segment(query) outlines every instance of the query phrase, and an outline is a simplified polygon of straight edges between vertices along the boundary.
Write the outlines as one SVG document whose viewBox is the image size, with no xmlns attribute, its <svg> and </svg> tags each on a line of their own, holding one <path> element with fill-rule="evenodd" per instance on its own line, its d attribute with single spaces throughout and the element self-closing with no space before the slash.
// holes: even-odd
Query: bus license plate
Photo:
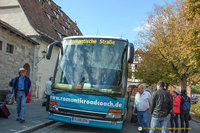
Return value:
<svg viewBox="0 0 200 133">
<path fill-rule="evenodd" d="M 84 118 L 74 117 L 72 117 L 72 122 L 76 122 L 81 123 L 89 124 L 89 120 Z"/>
</svg>

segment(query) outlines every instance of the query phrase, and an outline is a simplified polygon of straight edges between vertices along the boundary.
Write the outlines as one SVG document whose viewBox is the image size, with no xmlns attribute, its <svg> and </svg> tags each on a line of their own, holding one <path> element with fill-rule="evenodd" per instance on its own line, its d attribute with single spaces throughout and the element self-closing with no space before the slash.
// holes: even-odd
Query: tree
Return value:
<svg viewBox="0 0 200 133">
<path fill-rule="evenodd" d="M 191 19 L 195 18 L 196 17 L 200 17 L 200 1 L 198 0 L 186 0 L 186 2 L 184 4 L 189 8 L 190 18 Z"/>
<path fill-rule="evenodd" d="M 152 74 L 156 74 L 158 78 L 166 80 L 171 84 L 175 84 L 178 79 L 181 85 L 182 89 L 186 89 L 188 79 L 189 80 L 193 80 L 192 77 L 198 73 L 199 75 L 199 69 L 200 45 L 200 17 L 196 14 L 191 17 L 191 8 L 188 7 L 192 5 L 189 1 L 176 1 L 176 2 L 172 4 L 167 3 L 163 6 L 156 6 L 153 11 L 151 15 L 149 15 L 147 23 L 150 25 L 149 28 L 143 31 L 139 34 L 142 39 L 147 50 L 147 54 L 145 55 L 141 65 L 138 70 L 138 73 L 144 73 L 152 78 Z M 147 71 L 147 65 L 151 69 Z M 166 79 L 162 76 L 166 75 Z"/>
<path fill-rule="evenodd" d="M 167 85 L 170 84 L 174 84 L 178 83 L 178 80 L 175 75 L 170 68 L 170 65 L 161 60 L 154 54 L 156 52 L 154 52 L 149 49 L 149 50 L 143 53 L 142 56 L 142 62 L 138 65 L 137 70 L 135 73 L 136 78 L 139 79 L 143 79 L 145 83 L 151 85 L 155 84 L 160 80 L 164 81 Z"/>
</svg>

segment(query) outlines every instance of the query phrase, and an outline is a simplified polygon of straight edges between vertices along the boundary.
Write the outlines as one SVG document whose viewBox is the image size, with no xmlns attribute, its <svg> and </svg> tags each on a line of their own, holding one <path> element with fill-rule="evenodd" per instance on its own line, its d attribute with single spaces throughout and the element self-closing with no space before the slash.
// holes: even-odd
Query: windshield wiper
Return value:
<svg viewBox="0 0 200 133">
<path fill-rule="evenodd" d="M 77 92 L 86 93 L 92 93 L 90 92 L 94 93 L 98 92 L 99 94 L 110 97 L 115 100 L 116 100 L 118 99 L 114 96 L 107 93 L 102 92 L 97 90 L 91 90 L 89 91 L 87 90 L 78 89 L 73 91 Z"/>
<path fill-rule="evenodd" d="M 65 92 L 78 92 L 85 93 L 83 92 L 89 93 L 94 92 L 92 93 L 96 92 L 94 93 L 98 92 L 98 93 L 103 95 L 106 96 L 107 96 L 115 100 L 116 100 L 118 99 L 114 96 L 107 93 L 102 92 L 97 90 L 94 90 L 88 91 L 80 89 L 74 90 L 63 90 L 57 89 L 53 89 L 53 93 L 55 94 Z"/>
<path fill-rule="evenodd" d="M 54 91 L 51 93 L 56 93 L 54 94 L 65 92 L 71 92 L 71 90 L 67 90 L 55 89 L 51 89 Z"/>
<path fill-rule="evenodd" d="M 112 99 L 116 100 L 118 99 L 114 96 L 107 93 L 102 92 L 97 90 L 93 90 L 91 91 L 97 92 L 104 95 L 105 96 L 111 97 Z"/>
</svg>

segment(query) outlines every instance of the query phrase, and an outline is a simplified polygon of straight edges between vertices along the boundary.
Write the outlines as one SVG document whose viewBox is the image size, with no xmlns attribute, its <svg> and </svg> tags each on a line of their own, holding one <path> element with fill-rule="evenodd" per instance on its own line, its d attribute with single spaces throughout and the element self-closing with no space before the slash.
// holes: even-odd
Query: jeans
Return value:
<svg viewBox="0 0 200 133">
<path fill-rule="evenodd" d="M 181 132 L 183 132 L 187 133 L 188 132 L 189 122 L 189 112 L 183 112 L 180 114 L 181 124 L 181 130 L 182 128 Z M 186 128 L 184 131 L 183 128 Z M 185 122 L 185 127 L 184 125 Z"/>
<path fill-rule="evenodd" d="M 148 120 L 149 110 L 147 110 L 143 112 L 139 111 L 137 111 L 137 117 L 139 126 L 143 127 L 142 128 L 142 133 L 148 133 L 149 132 L 148 128 L 149 128 Z"/>
<path fill-rule="evenodd" d="M 24 91 L 17 91 L 16 101 L 17 105 L 16 103 L 17 107 L 17 112 L 18 118 L 23 119 L 24 119 L 25 109 L 26 98 L 25 93 Z"/>
<path fill-rule="evenodd" d="M 179 114 L 171 114 L 170 119 L 171 129 L 172 127 L 171 131 L 173 132 L 174 128 L 173 130 L 174 127 L 176 128 L 175 133 L 179 132 L 178 131 L 179 126 L 178 121 L 179 119 L 178 118 Z M 175 123 L 175 126 L 174 125 Z"/>
<path fill-rule="evenodd" d="M 158 130 L 156 129 L 162 130 L 162 133 L 167 133 L 167 117 L 163 117 L 157 118 L 152 116 L 151 123 L 151 128 L 150 133 L 154 133 Z"/>
</svg>

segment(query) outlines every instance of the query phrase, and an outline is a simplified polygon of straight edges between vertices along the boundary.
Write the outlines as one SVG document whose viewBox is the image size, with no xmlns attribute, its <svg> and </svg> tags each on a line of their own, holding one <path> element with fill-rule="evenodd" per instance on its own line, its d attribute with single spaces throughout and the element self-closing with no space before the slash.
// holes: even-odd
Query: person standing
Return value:
<svg viewBox="0 0 200 133">
<path fill-rule="evenodd" d="M 149 129 L 148 118 L 150 105 L 151 99 L 151 94 L 148 92 L 144 90 L 144 85 L 139 85 L 138 89 L 138 93 L 137 91 L 135 98 L 135 101 L 133 105 L 133 111 L 134 113 L 137 108 L 137 117 L 139 126 L 142 127 L 142 131 L 140 132 L 144 133 L 148 133 L 149 132 L 148 127 Z"/>
<path fill-rule="evenodd" d="M 24 122 L 25 121 L 24 116 L 25 112 L 25 108 L 26 98 L 29 92 L 29 90 L 31 86 L 31 82 L 28 76 L 26 76 L 26 70 L 24 68 L 20 68 L 19 71 L 19 76 L 16 77 L 13 82 L 13 88 L 16 100 L 17 110 L 17 116 L 16 120 L 22 122 Z"/>
<path fill-rule="evenodd" d="M 160 81 L 157 84 L 157 91 L 154 92 L 152 96 L 151 107 L 151 112 L 152 116 L 151 121 L 151 128 L 150 133 L 155 133 L 158 127 L 162 129 L 162 133 L 167 133 L 167 117 L 171 110 L 173 106 L 173 102 L 171 96 L 164 87 L 164 82 Z"/>
<path fill-rule="evenodd" d="M 49 109 L 50 96 L 51 92 L 51 86 L 53 81 L 53 77 L 50 77 L 48 81 L 47 80 L 45 84 L 45 88 L 46 102 L 46 111 L 50 110 Z"/>
<path fill-rule="evenodd" d="M 175 126 L 176 130 L 175 128 L 175 133 L 178 133 L 178 130 L 179 126 L 178 121 L 179 119 L 178 118 L 180 114 L 180 109 L 181 99 L 180 92 L 177 88 L 176 90 L 174 90 L 173 105 L 173 109 L 171 113 L 170 119 L 171 129 L 171 133 L 173 133 L 174 129 L 174 124 Z"/>
<path fill-rule="evenodd" d="M 189 124 L 189 120 L 190 114 L 189 115 L 190 109 L 190 99 L 186 94 L 186 89 L 182 89 L 181 92 L 181 104 L 180 108 L 181 114 L 180 112 L 181 127 L 182 130 L 180 131 L 183 133 L 187 133 L 188 131 Z"/>
</svg>

